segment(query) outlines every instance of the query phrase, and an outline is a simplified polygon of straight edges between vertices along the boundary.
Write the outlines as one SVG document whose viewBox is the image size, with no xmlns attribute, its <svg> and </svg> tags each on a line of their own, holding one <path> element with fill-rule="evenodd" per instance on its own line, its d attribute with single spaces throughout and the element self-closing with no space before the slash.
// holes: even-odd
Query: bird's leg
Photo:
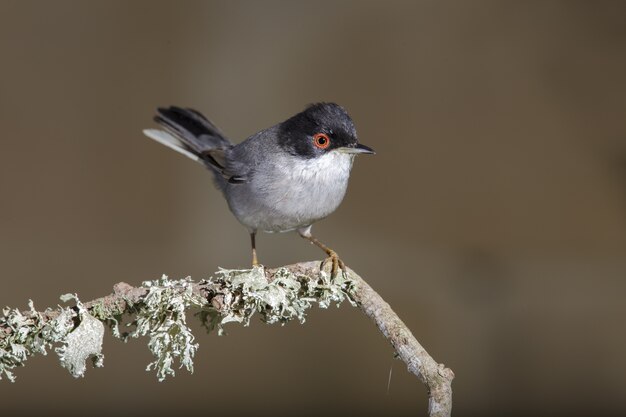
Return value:
<svg viewBox="0 0 626 417">
<path fill-rule="evenodd" d="M 332 262 L 331 275 L 334 278 L 337 274 L 337 273 L 340 268 L 345 275 L 346 271 L 346 268 L 344 263 L 339 257 L 337 253 L 312 236 L 304 237 L 323 250 L 328 256 L 322 263 L 321 268 L 323 268 L 325 263 L 329 261 Z"/>
<path fill-rule="evenodd" d="M 300 236 L 308 240 L 317 246 L 325 252 L 328 256 L 322 263 L 321 270 L 326 262 L 331 261 L 332 263 L 331 273 L 331 277 L 335 277 L 340 268 L 345 275 L 346 273 L 346 267 L 343 261 L 341 260 L 336 252 L 328 247 L 311 235 L 310 227 L 303 230 L 299 230 Z"/>
<path fill-rule="evenodd" d="M 259 264 L 256 251 L 256 246 L 255 241 L 256 231 L 252 231 L 250 234 L 251 239 L 252 257 L 252 266 L 254 267 L 259 265 Z"/>
</svg>

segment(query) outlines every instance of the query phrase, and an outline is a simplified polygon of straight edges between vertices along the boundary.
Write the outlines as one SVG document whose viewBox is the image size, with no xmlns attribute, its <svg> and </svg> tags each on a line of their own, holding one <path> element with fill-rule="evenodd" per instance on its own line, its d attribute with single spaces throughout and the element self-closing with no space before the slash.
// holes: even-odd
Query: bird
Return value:
<svg viewBox="0 0 626 417">
<path fill-rule="evenodd" d="M 353 121 L 346 110 L 336 103 L 321 102 L 308 105 L 304 110 L 283 121 L 252 135 L 238 144 L 233 144 L 214 123 L 194 109 L 174 106 L 158 108 L 154 120 L 161 128 L 143 130 L 146 136 L 201 164 L 213 173 L 214 183 L 223 194 L 232 213 L 250 234 L 253 267 L 259 266 L 256 248 L 256 236 L 258 232 L 283 232 L 294 231 L 324 251 L 327 256 L 322 263 L 332 262 L 331 276 L 335 277 L 339 269 L 346 274 L 346 266 L 336 252 L 314 237 L 311 232 L 312 225 L 328 216 L 338 208 L 345 195 L 352 166 L 356 155 L 376 153 L 372 148 L 359 143 Z"/>
</svg>

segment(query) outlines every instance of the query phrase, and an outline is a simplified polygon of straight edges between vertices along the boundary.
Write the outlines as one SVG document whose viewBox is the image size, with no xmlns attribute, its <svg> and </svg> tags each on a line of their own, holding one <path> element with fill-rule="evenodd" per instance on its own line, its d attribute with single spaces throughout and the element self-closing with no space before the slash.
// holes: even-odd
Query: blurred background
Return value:
<svg viewBox="0 0 626 417">
<path fill-rule="evenodd" d="M 202 110 L 236 142 L 299 111 L 314 101 L 336 101 L 350 111 L 362 142 L 376 149 L 377 156 L 357 158 L 346 199 L 337 211 L 312 229 L 387 300 L 435 359 L 454 369 L 454 415 L 624 415 L 626 411 L 626 334 L 623 321 L 626 311 L 626 3 L 618 1 L 503 2 L 391 1 L 291 2 L 283 1 L 0 1 L 0 222 L 1 305 L 25 308 L 30 297 L 40 309 L 58 304 L 58 295 L 75 291 L 84 301 L 108 294 L 119 280 L 134 284 L 161 276 L 207 278 L 219 267 L 248 267 L 250 240 L 201 166 L 142 136 L 157 106 L 176 104 Z M 231 325 L 226 336 L 208 335 L 190 318 L 200 345 L 193 376 L 182 370 L 162 384 L 144 369 L 151 358 L 144 339 L 123 344 L 106 335 L 104 369 L 88 369 L 85 379 L 74 380 L 53 357 L 34 357 L 17 374 L 17 383 L 1 382 L 2 410 L 8 415 L 108 415 L 120 412 L 137 415 L 205 414 L 236 415 L 426 415 L 426 388 L 404 368 L 372 323 L 356 309 L 346 306 L 312 310 L 305 325 L 267 326 L 255 320 L 249 328 Z M 320 252 L 293 233 L 258 236 L 259 257 L 268 267 L 321 258 Z"/>
</svg>

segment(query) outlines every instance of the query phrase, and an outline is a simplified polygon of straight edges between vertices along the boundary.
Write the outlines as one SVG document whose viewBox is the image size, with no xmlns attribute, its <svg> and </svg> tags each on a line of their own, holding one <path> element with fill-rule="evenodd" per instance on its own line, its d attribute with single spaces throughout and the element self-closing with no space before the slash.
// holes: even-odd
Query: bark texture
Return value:
<svg viewBox="0 0 626 417">
<path fill-rule="evenodd" d="M 451 416 L 452 400 L 452 390 L 451 385 L 454 375 L 452 370 L 435 361 L 421 345 L 394 311 L 370 285 L 352 270 L 348 268 L 349 277 L 356 283 L 352 296 L 358 306 L 376 325 L 383 335 L 393 347 L 401 360 L 406 364 L 409 371 L 415 375 L 427 386 L 429 397 L 429 416 L 434 417 Z M 293 265 L 286 267 L 295 271 L 309 270 L 312 276 L 319 273 L 319 262 L 307 262 Z"/>
</svg>

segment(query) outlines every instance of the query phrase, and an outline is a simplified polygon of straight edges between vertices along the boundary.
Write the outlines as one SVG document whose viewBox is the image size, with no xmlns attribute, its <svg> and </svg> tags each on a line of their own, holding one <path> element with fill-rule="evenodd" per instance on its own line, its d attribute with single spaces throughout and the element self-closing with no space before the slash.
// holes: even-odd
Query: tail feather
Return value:
<svg viewBox="0 0 626 417">
<path fill-rule="evenodd" d="M 148 129 L 143 131 L 146 136 L 174 150 L 223 174 L 225 163 L 224 156 L 226 150 L 233 146 L 232 144 L 215 125 L 200 113 L 192 109 L 173 106 L 166 108 L 158 108 L 158 113 L 154 119 L 163 129 Z"/>
<path fill-rule="evenodd" d="M 145 135 L 154 140 L 175 151 L 184 155 L 195 161 L 200 162 L 200 157 L 196 154 L 188 150 L 182 142 L 174 136 L 166 131 L 157 129 L 146 129 L 142 131 Z"/>
<path fill-rule="evenodd" d="M 168 131 L 178 138 L 193 151 L 198 154 L 208 153 L 216 149 L 223 149 L 232 146 L 230 142 L 215 125 L 198 112 L 194 110 L 172 106 L 168 108 L 159 108 L 155 121 L 160 124 Z"/>
</svg>

